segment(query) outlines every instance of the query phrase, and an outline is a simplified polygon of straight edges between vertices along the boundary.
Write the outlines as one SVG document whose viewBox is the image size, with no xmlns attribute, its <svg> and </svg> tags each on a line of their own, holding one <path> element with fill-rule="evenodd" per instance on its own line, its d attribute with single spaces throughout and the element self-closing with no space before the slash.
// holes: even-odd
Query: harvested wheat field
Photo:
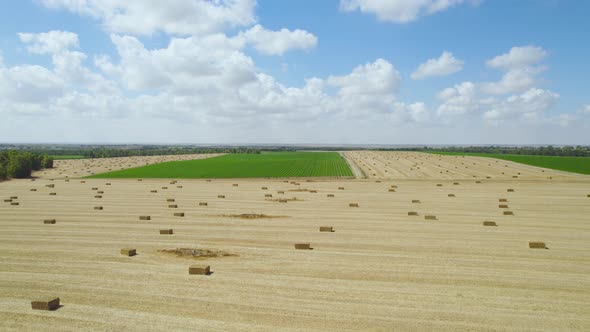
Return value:
<svg viewBox="0 0 590 332">
<path fill-rule="evenodd" d="M 190 154 L 187 155 L 142 156 L 125 157 L 107 158 L 83 159 L 72 159 L 58 160 L 54 161 L 54 168 L 50 169 L 45 169 L 36 173 L 35 176 L 44 179 L 52 179 L 79 178 L 101 173 L 126 169 L 139 167 L 154 164 L 172 161 L 178 161 L 204 159 L 224 155 L 222 154 Z"/>
<path fill-rule="evenodd" d="M 291 331 L 396 330 L 590 330 L 590 198 L 590 178 L 480 158 L 441 158 L 418 154 L 367 152 L 349 152 L 344 153 L 366 171 L 372 169 L 382 180 L 304 180 L 296 182 L 279 179 L 178 180 L 173 186 L 169 180 L 56 180 L 13 180 L 0 183 L 0 197 L 20 204 L 0 201 L 0 330 L 127 330 L 150 331 L 172 330 Z M 61 307 L 54 311 L 32 310 L 31 301 L 59 296 Z M 298 199 L 281 203 L 263 196 L 280 190 Z M 504 216 L 499 199 L 515 214 Z M 453 167 L 469 160 L 470 168 L 458 170 Z M 136 256 L 122 255 L 122 250 L 136 249 Z M 295 249 L 295 244 L 309 244 L 310 249 Z M 328 224 L 335 232 L 318 231 Z M 358 203 L 359 208 L 348 208 L 351 202 Z M 494 227 L 484 226 L 483 222 L 495 222 Z M 95 198 L 96 191 L 103 191 L 102 198 Z M 184 217 L 173 216 L 176 211 L 184 213 Z M 171 198 L 177 208 L 169 209 Z M 65 171 L 60 163 L 55 172 Z"/>
<path fill-rule="evenodd" d="M 587 178 L 587 176 L 566 172 L 541 168 L 499 159 L 483 157 L 474 157 L 442 155 L 417 152 L 388 152 L 366 151 L 351 151 L 342 153 L 346 158 L 357 178 L 382 179 L 432 179 L 479 180 L 483 179 L 506 180 L 547 180 L 551 181 L 560 180 L 574 180 Z"/>
</svg>

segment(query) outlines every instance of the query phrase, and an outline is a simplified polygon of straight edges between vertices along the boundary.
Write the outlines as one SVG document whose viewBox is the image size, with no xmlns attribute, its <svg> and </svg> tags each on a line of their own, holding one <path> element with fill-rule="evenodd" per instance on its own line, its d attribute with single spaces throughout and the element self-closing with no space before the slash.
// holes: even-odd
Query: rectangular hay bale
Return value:
<svg viewBox="0 0 590 332">
<path fill-rule="evenodd" d="M 172 235 L 173 233 L 173 229 L 163 229 L 159 231 L 161 235 Z"/>
<path fill-rule="evenodd" d="M 124 248 L 120 250 L 120 254 L 126 256 L 130 256 L 128 257 L 135 256 L 137 254 L 136 249 L 130 248 Z"/>
<path fill-rule="evenodd" d="M 359 204 L 357 203 L 349 203 L 349 207 L 359 207 Z"/>
<path fill-rule="evenodd" d="M 503 211 L 503 215 L 513 215 L 515 214 L 511 211 Z"/>
<path fill-rule="evenodd" d="M 210 274 L 210 266 L 206 265 L 190 265 L 189 268 L 189 275 L 206 275 Z"/>
<path fill-rule="evenodd" d="M 418 216 L 418 212 L 413 211 L 409 211 L 411 212 L 408 212 L 408 216 Z"/>
<path fill-rule="evenodd" d="M 185 213 L 183 212 L 176 212 L 178 213 L 173 213 L 173 216 L 180 217 L 184 217 L 185 215 Z"/>
<path fill-rule="evenodd" d="M 530 242 L 529 243 L 529 248 L 541 249 L 545 249 L 546 248 L 546 244 L 543 242 L 536 241 L 532 241 Z"/>
<path fill-rule="evenodd" d="M 200 201 L 199 206 L 208 206 L 208 203 L 206 202 L 201 202 Z"/>
<path fill-rule="evenodd" d="M 497 226 L 496 222 L 492 221 L 484 221 L 483 224 L 483 226 Z"/>
<path fill-rule="evenodd" d="M 218 195 L 217 197 L 221 199 L 225 199 L 225 195 Z"/>
<path fill-rule="evenodd" d="M 139 216 L 139 220 L 151 220 L 151 216 Z"/>
<path fill-rule="evenodd" d="M 94 210 L 103 210 L 103 207 L 101 206 L 96 206 L 95 205 Z"/>
<path fill-rule="evenodd" d="M 425 218 L 425 220 L 437 220 L 437 217 L 434 215 L 426 215 Z"/>
<path fill-rule="evenodd" d="M 178 205 L 176 204 L 172 204 L 168 205 L 168 208 L 178 208 Z"/>
<path fill-rule="evenodd" d="M 294 245 L 295 249 L 302 250 L 309 250 L 311 248 L 310 243 L 297 243 Z"/>
<path fill-rule="evenodd" d="M 332 226 L 320 226 L 320 232 L 334 232 L 334 227 Z"/>
<path fill-rule="evenodd" d="M 497 206 L 500 208 L 508 208 L 508 205 L 506 204 L 501 204 Z"/>
<path fill-rule="evenodd" d="M 46 219 L 45 221 L 44 219 L 44 224 L 56 224 L 56 219 Z"/>
<path fill-rule="evenodd" d="M 33 310 L 43 310 L 50 311 L 58 309 L 60 306 L 60 298 L 58 297 L 48 297 L 43 299 L 31 301 L 31 306 Z"/>
</svg>

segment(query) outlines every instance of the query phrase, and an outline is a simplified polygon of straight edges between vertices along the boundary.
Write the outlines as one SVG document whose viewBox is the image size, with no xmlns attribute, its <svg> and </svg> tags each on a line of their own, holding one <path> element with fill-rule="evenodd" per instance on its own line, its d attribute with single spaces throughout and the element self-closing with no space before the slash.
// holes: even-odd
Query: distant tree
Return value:
<svg viewBox="0 0 590 332">
<path fill-rule="evenodd" d="M 53 168 L 53 164 L 54 160 L 53 158 L 46 155 L 45 154 L 42 158 L 41 165 L 43 168 Z"/>
<path fill-rule="evenodd" d="M 0 180 L 3 180 L 7 179 L 7 174 L 6 169 L 4 164 L 0 164 Z"/>
</svg>

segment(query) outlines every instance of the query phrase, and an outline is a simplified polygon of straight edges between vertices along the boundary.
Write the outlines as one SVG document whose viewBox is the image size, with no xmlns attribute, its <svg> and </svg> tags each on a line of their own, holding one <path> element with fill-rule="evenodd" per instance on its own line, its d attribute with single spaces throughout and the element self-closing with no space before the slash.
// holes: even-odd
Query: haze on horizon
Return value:
<svg viewBox="0 0 590 332">
<path fill-rule="evenodd" d="M 320 1 L 220 0 L 118 1 L 96 0 L 31 0 L 5 2 L 0 13 L 0 106 L 0 143 L 196 143 L 343 144 L 555 144 L 590 145 L 590 96 L 588 86 L 590 49 L 585 32 L 590 30 L 587 15 L 590 3 L 582 0 L 566 1 L 545 0 L 516 2 L 483 0 L 332 0 Z"/>
</svg>

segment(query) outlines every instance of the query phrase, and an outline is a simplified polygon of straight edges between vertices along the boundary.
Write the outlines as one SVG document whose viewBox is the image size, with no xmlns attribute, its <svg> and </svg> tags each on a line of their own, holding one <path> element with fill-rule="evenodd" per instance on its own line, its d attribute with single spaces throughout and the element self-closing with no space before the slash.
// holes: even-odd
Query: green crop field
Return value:
<svg viewBox="0 0 590 332">
<path fill-rule="evenodd" d="M 90 176 L 89 178 L 251 178 L 274 177 L 321 177 L 325 176 L 342 177 L 353 176 L 352 172 L 344 159 L 337 152 L 272 152 L 259 154 L 232 154 L 206 159 L 168 162 Z"/>
<path fill-rule="evenodd" d="M 449 155 L 456 155 L 475 156 L 495 158 L 516 162 L 533 166 L 542 167 L 550 169 L 565 171 L 583 174 L 590 174 L 590 157 L 578 157 L 556 156 L 523 155 L 497 154 L 475 153 L 445 152 L 432 152 L 430 153 Z"/>
<path fill-rule="evenodd" d="M 84 159 L 85 157 L 81 155 L 53 155 L 49 156 L 51 157 L 55 160 L 59 160 L 74 159 Z"/>
</svg>

